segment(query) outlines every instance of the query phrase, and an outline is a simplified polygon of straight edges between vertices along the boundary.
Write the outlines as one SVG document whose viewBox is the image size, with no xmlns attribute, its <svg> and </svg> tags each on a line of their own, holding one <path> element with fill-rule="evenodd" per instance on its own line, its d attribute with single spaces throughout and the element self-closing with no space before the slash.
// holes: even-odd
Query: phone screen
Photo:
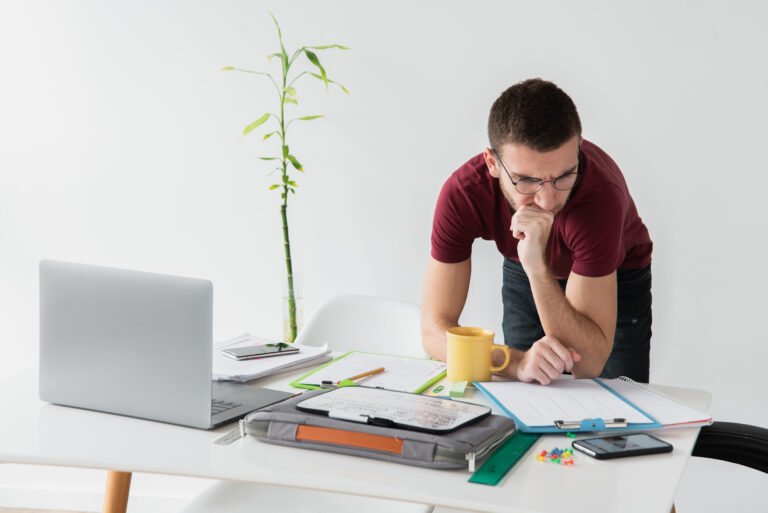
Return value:
<svg viewBox="0 0 768 513">
<path fill-rule="evenodd" d="M 274 344 L 269 344 L 240 347 L 222 350 L 223 355 L 239 360 L 293 354 L 298 353 L 298 348 L 285 343 L 276 343 Z"/>
<path fill-rule="evenodd" d="M 572 444 L 575 449 L 579 450 L 599 459 L 613 458 L 627 456 L 668 452 L 672 451 L 672 445 L 648 434 L 639 434 L 599 437 L 580 440 L 576 440 Z"/>
</svg>

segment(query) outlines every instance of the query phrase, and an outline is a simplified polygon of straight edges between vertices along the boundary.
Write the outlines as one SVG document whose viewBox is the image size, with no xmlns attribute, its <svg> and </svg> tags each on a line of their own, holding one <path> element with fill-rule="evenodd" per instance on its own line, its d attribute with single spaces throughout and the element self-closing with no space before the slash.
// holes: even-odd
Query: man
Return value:
<svg viewBox="0 0 768 513">
<path fill-rule="evenodd" d="M 504 375 L 521 381 L 548 384 L 565 371 L 577 377 L 616 377 L 624 375 L 641 382 L 648 382 L 651 327 L 651 239 L 638 213 L 619 168 L 603 150 L 582 138 L 580 118 L 570 97 L 551 82 L 532 78 L 508 88 L 492 105 L 488 125 L 490 147 L 468 161 L 448 178 L 439 196 L 433 222 L 431 256 L 425 276 L 422 322 L 424 348 L 430 355 L 446 360 L 446 328 L 458 325 L 470 283 L 472 242 L 477 238 L 493 240 L 504 258 L 502 295 L 504 340 L 513 355 Z"/>
</svg>

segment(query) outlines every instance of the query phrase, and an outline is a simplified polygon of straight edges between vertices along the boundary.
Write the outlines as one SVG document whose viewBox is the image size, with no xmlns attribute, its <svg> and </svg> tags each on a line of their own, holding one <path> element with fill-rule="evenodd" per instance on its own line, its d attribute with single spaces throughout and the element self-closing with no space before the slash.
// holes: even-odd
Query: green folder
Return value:
<svg viewBox="0 0 768 513">
<path fill-rule="evenodd" d="M 425 362 L 424 379 L 414 390 L 404 390 L 395 387 L 390 389 L 416 393 L 420 393 L 445 377 L 446 373 L 445 367 L 439 372 L 435 374 L 434 360 L 410 357 L 353 351 L 350 351 L 304 374 L 289 384 L 296 388 L 315 390 L 322 388 L 320 384 L 311 380 L 312 376 L 335 365 L 342 365 L 346 363 L 345 359 L 357 354 L 362 355 L 372 360 L 371 369 L 379 367 L 384 367 L 386 372 L 371 377 L 380 380 L 386 380 L 386 373 L 391 372 L 390 376 L 396 376 L 398 365 L 402 365 L 406 362 L 416 362 L 421 361 Z M 366 385 L 365 379 L 359 384 Z M 389 388 L 384 385 L 376 385 L 385 388 Z"/>
</svg>

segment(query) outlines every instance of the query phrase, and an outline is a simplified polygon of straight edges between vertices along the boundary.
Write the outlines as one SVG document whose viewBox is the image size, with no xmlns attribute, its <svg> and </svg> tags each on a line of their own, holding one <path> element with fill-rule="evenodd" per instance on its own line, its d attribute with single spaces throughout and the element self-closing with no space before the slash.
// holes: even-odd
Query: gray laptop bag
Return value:
<svg viewBox="0 0 768 513">
<path fill-rule="evenodd" d="M 353 455 L 436 469 L 452 469 L 467 468 L 471 471 L 497 447 L 516 432 L 514 420 L 502 416 L 490 415 L 446 433 L 438 434 L 393 427 L 380 426 L 332 418 L 326 415 L 298 410 L 296 404 L 309 398 L 328 391 L 320 390 L 307 393 L 251 413 L 241 421 L 241 433 L 268 443 Z"/>
</svg>

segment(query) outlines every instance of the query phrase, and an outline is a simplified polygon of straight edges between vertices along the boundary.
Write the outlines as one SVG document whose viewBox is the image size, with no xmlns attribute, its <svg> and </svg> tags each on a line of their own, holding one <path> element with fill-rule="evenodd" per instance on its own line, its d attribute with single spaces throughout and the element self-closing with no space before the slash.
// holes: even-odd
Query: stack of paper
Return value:
<svg viewBox="0 0 768 513">
<path fill-rule="evenodd" d="M 254 337 L 246 333 L 238 337 L 216 344 L 213 353 L 213 379 L 219 381 L 236 381 L 243 382 L 279 373 L 321 364 L 331 360 L 330 351 L 326 345 L 317 346 L 296 345 L 300 352 L 286 355 L 237 361 L 221 354 L 221 349 L 248 346 L 256 344 L 265 344 L 276 343 L 275 341 Z"/>
</svg>

